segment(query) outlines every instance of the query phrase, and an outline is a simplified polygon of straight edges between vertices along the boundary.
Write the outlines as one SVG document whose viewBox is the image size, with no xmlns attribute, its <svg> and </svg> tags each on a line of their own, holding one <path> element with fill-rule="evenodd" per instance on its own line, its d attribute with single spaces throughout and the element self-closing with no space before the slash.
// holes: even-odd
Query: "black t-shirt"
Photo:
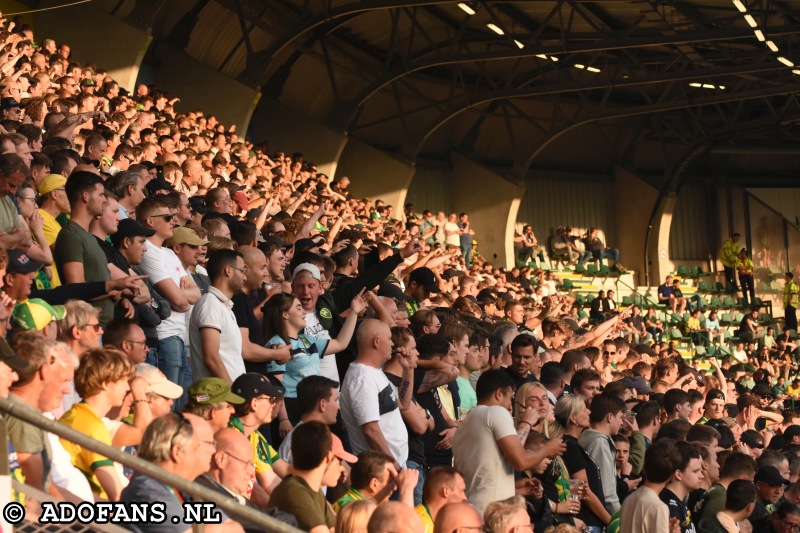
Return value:
<svg viewBox="0 0 800 533">
<path fill-rule="evenodd" d="M 660 499 L 668 506 L 670 518 L 677 518 L 681 528 L 682 533 L 694 533 L 696 532 L 694 524 L 692 523 L 689 511 L 685 502 L 679 498 L 670 490 L 666 488 L 660 492 Z"/>
<path fill-rule="evenodd" d="M 579 444 L 576 438 L 569 435 L 564 435 L 563 440 L 567 447 L 566 451 L 563 456 L 563 460 L 572 479 L 575 473 L 585 469 L 589 487 L 605 508 L 605 503 L 599 467 Z M 582 520 L 589 526 L 604 527 L 604 523 L 591 511 L 584 501 L 579 512 L 578 517 Z"/>
<path fill-rule="evenodd" d="M 436 448 L 436 444 L 443 438 L 438 434 L 450 428 L 442 413 L 442 404 L 437 390 L 435 389 L 424 393 L 416 393 L 415 396 L 421 406 L 429 411 L 434 420 L 435 425 L 434 430 L 426 433 L 422 436 L 426 461 L 428 467 L 439 466 L 452 466 L 453 457 L 452 450 L 441 450 Z M 426 370 L 419 368 L 415 370 L 415 377 L 414 390 L 417 391 L 423 380 Z"/>
<path fill-rule="evenodd" d="M 415 462 L 425 467 L 426 467 L 425 447 L 424 446 L 423 437 L 410 430 L 406 423 L 406 427 L 408 435 L 408 445 L 409 451 L 408 460 Z M 395 387 L 399 388 L 403 377 L 384 372 L 387 378 Z M 416 395 L 413 395 L 414 401 L 418 403 Z"/>
<path fill-rule="evenodd" d="M 537 382 L 539 381 L 534 375 L 529 373 L 526 377 L 520 377 L 511 367 L 507 367 L 504 369 L 514 382 L 515 391 L 519 389 L 523 384 L 531 382 Z"/>
<path fill-rule="evenodd" d="M 249 303 L 246 294 L 242 293 L 238 293 L 232 297 L 233 307 L 233 312 L 239 327 L 244 327 L 248 328 L 248 335 L 250 342 L 259 346 L 264 346 L 262 329 L 262 325 L 256 318 L 252 308 Z M 254 372 L 263 374 L 267 373 L 267 362 L 252 362 L 244 361 L 247 372 Z"/>
</svg>

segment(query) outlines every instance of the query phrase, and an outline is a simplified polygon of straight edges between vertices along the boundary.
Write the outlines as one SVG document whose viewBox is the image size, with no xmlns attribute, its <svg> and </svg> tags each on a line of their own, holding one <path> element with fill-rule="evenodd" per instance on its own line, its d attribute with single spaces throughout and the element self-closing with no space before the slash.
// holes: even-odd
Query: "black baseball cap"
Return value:
<svg viewBox="0 0 800 533">
<path fill-rule="evenodd" d="M 397 285 L 393 283 L 385 283 L 379 286 L 378 292 L 378 296 L 390 297 L 400 301 L 409 301 L 411 300 L 408 296 L 404 294 L 401 288 Z"/>
<path fill-rule="evenodd" d="M 285 389 L 281 384 L 273 382 L 266 376 L 256 373 L 246 373 L 239 376 L 233 383 L 231 389 L 232 392 L 248 401 L 262 395 L 266 395 L 271 397 L 282 398 L 285 394 Z"/>
<path fill-rule="evenodd" d="M 128 219 L 124 219 L 119 222 L 117 232 L 110 236 L 112 243 L 116 248 L 125 238 L 137 236 L 149 237 L 155 235 L 155 230 L 147 228 L 137 221 L 129 218 Z"/>
<path fill-rule="evenodd" d="M 35 272 L 43 268 L 44 264 L 33 260 L 21 251 L 15 250 L 7 250 L 9 261 L 6 270 L 8 274 L 19 273 L 26 274 Z"/>
<path fill-rule="evenodd" d="M 16 107 L 21 107 L 20 103 L 16 99 L 12 97 L 8 97 L 0 99 L 0 110 L 5 110 L 10 109 Z"/>
<path fill-rule="evenodd" d="M 782 477 L 779 471 L 773 466 L 761 466 L 755 474 L 754 481 L 757 482 L 762 482 L 772 487 L 776 487 L 782 485 L 789 485 L 790 481 Z"/>
<path fill-rule="evenodd" d="M 762 383 L 758 383 L 752 388 L 751 392 L 757 396 L 762 397 L 766 397 L 764 398 L 771 397 L 773 394 L 771 389 L 768 384 Z"/>
<path fill-rule="evenodd" d="M 758 442 L 753 434 L 745 432 L 740 438 L 740 441 L 750 447 L 750 448 L 763 449 L 764 445 Z"/>
<path fill-rule="evenodd" d="M 800 425 L 792 424 L 784 431 L 782 435 L 785 439 L 787 443 L 791 443 L 794 437 L 800 436 Z"/>
<path fill-rule="evenodd" d="M 284 249 L 290 248 L 293 246 L 288 243 L 278 236 L 276 235 L 268 235 L 263 237 L 263 242 L 266 244 L 274 244 Z"/>
<path fill-rule="evenodd" d="M 408 283 L 415 282 L 419 285 L 422 285 L 429 293 L 439 293 L 440 291 L 437 284 L 435 275 L 431 269 L 426 267 L 420 267 L 411 272 Z"/>
</svg>

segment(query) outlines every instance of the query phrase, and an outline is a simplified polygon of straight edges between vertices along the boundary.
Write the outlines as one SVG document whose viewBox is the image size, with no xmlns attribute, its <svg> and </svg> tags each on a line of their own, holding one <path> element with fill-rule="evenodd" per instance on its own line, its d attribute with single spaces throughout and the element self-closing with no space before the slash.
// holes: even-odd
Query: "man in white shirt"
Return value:
<svg viewBox="0 0 800 533">
<path fill-rule="evenodd" d="M 211 283 L 209 290 L 195 305 L 191 315 L 189 330 L 192 367 L 194 378 L 219 377 L 230 383 L 246 372 L 242 355 L 242 337 L 233 310 L 232 296 L 241 292 L 245 281 L 246 269 L 242 254 L 234 250 L 222 249 L 212 254 L 206 266 Z"/>
<path fill-rule="evenodd" d="M 190 274 L 186 272 L 177 256 L 172 250 L 162 247 L 164 241 L 173 236 L 174 220 L 169 208 L 163 199 L 156 197 L 146 199 L 137 207 L 136 220 L 146 227 L 154 230 L 155 234 L 147 238 L 145 251 L 140 268 L 147 275 L 155 290 L 169 302 L 172 313 L 157 326 L 159 345 L 157 353 L 157 367 L 166 375 L 169 380 L 183 387 L 185 391 L 193 382 L 186 345 L 187 315 L 193 305 L 201 296 L 200 290 L 195 284 Z M 186 401 L 186 392 L 183 396 L 175 402 L 173 408 L 179 410 Z"/>
<path fill-rule="evenodd" d="M 408 434 L 402 419 L 398 403 L 398 393 L 383 372 L 383 365 L 391 358 L 393 344 L 389 327 L 378 320 L 370 319 L 363 322 L 357 332 L 358 348 L 358 357 L 350 366 L 343 382 L 340 400 L 342 418 L 347 428 L 353 452 L 357 454 L 369 449 L 381 451 L 393 457 L 396 469 L 404 467 L 408 457 Z M 400 385 L 406 392 L 411 386 L 411 372 Z"/>
</svg>

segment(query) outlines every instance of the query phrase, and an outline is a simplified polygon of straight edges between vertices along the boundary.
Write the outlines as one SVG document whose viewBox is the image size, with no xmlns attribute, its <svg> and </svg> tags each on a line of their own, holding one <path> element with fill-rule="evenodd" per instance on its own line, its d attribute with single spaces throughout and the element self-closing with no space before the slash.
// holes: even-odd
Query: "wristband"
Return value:
<svg viewBox="0 0 800 533">
<path fill-rule="evenodd" d="M 149 403 L 149 401 L 145 399 L 141 399 L 139 400 L 134 400 L 133 403 L 134 404 L 142 402 L 145 403 Z"/>
<path fill-rule="evenodd" d="M 524 423 L 528 424 L 531 429 L 532 429 L 532 424 L 529 422 L 525 420 L 520 421 L 520 424 Z"/>
</svg>

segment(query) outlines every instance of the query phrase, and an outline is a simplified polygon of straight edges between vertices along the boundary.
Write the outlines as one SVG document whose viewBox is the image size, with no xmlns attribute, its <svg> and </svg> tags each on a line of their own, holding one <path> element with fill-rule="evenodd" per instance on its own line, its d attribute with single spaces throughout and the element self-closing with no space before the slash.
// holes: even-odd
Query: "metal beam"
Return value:
<svg viewBox="0 0 800 533">
<path fill-rule="evenodd" d="M 552 55 L 571 54 L 665 46 L 682 43 L 705 42 L 753 38 L 752 30 L 737 29 L 664 36 L 616 39 L 565 47 L 560 45 L 537 48 L 512 49 L 494 52 L 470 53 L 461 53 L 422 59 L 410 63 L 405 67 L 395 69 L 382 75 L 355 97 L 336 122 L 346 131 L 350 126 L 360 107 L 385 86 L 413 73 L 430 68 L 456 64 L 531 58 L 539 54 Z M 800 26 L 787 26 L 770 30 L 770 37 L 800 33 Z"/>
<path fill-rule="evenodd" d="M 462 113 L 477 106 L 497 100 L 523 98 L 550 95 L 561 93 L 614 88 L 631 87 L 652 84 L 686 80 L 699 80 L 722 76 L 729 76 L 774 71 L 785 71 L 787 67 L 775 61 L 768 64 L 694 70 L 656 76 L 623 79 L 618 81 L 604 80 L 590 82 L 564 83 L 541 86 L 528 89 L 514 89 L 506 91 L 497 91 L 473 98 L 462 104 L 458 104 L 447 114 L 438 118 L 425 127 L 418 141 L 417 152 L 421 149 L 429 137 L 444 124 Z M 800 87 L 794 86 L 794 91 L 800 91 Z"/>
</svg>

